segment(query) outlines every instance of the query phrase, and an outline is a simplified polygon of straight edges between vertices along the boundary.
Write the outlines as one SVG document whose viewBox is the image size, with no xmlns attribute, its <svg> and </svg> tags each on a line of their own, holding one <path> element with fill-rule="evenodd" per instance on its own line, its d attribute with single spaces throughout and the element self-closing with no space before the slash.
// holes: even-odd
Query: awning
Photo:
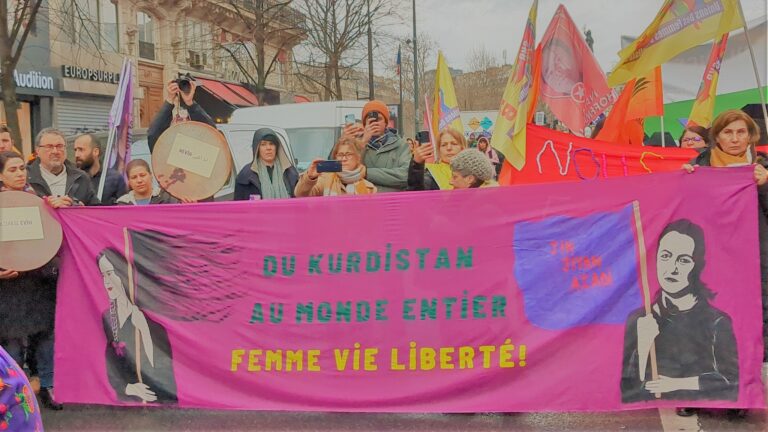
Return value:
<svg viewBox="0 0 768 432">
<path fill-rule="evenodd" d="M 257 97 L 251 92 L 243 86 L 239 85 L 206 78 L 194 77 L 195 81 L 205 90 L 213 96 L 237 107 L 246 107 L 259 105 Z"/>
<path fill-rule="evenodd" d="M 302 95 L 295 95 L 294 98 L 294 103 L 307 103 L 312 101 L 307 97 Z"/>
</svg>

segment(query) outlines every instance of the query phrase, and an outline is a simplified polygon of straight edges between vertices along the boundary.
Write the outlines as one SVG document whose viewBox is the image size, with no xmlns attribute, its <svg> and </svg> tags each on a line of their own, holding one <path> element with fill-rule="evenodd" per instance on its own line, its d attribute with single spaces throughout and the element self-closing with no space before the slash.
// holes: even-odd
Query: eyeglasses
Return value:
<svg viewBox="0 0 768 432">
<path fill-rule="evenodd" d="M 355 155 L 356 157 L 355 153 L 337 153 L 336 158 L 339 160 L 352 159 Z"/>
<path fill-rule="evenodd" d="M 50 151 L 54 150 L 58 151 L 62 151 L 65 149 L 65 145 L 61 144 L 57 144 L 59 145 L 39 145 L 38 148 L 42 148 Z"/>
<path fill-rule="evenodd" d="M 701 142 L 702 140 L 702 138 L 697 136 L 698 137 L 687 137 L 682 139 L 682 142 Z"/>
</svg>

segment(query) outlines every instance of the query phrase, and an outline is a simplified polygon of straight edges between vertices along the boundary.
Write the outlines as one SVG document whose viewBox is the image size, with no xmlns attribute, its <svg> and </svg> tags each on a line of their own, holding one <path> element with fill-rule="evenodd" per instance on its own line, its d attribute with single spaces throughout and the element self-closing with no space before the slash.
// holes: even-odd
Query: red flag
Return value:
<svg viewBox="0 0 768 432">
<path fill-rule="evenodd" d="M 592 52 L 586 44 L 579 30 L 563 5 L 560 5 L 545 33 L 542 41 L 540 97 L 550 108 L 553 113 L 573 132 L 578 135 L 583 135 L 584 128 L 593 121 L 616 100 L 616 94 L 607 86 L 605 74 L 599 66 Z"/>
</svg>

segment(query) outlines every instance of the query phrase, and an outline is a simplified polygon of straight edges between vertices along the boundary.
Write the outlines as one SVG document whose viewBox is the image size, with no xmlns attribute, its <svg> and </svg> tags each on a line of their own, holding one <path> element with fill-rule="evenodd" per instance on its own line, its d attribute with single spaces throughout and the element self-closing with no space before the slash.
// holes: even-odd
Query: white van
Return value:
<svg viewBox="0 0 768 432">
<path fill-rule="evenodd" d="M 231 124 L 217 124 L 218 129 L 225 135 L 233 158 L 233 169 L 226 183 L 214 196 L 215 201 L 228 201 L 233 199 L 235 183 L 235 179 L 239 171 L 246 165 L 250 165 L 253 159 L 252 146 L 252 141 L 255 131 L 265 127 L 273 130 L 285 144 L 287 154 L 292 160 L 296 159 L 291 147 L 290 139 L 286 131 L 278 127 L 256 124 Z M 131 158 L 136 159 L 143 159 L 151 164 L 151 155 L 149 151 L 147 139 L 145 137 L 134 142 L 131 146 Z"/>
<path fill-rule="evenodd" d="M 334 144 L 338 139 L 341 133 L 341 129 L 345 124 L 345 117 L 349 114 L 355 115 L 355 119 L 360 119 L 363 108 L 367 101 L 340 101 L 301 103 L 260 107 L 248 107 L 235 110 L 230 118 L 230 122 L 236 124 L 253 124 L 268 125 L 285 130 L 290 140 L 293 153 L 299 171 L 304 171 L 313 159 L 320 158 L 324 159 L 328 158 Z"/>
</svg>

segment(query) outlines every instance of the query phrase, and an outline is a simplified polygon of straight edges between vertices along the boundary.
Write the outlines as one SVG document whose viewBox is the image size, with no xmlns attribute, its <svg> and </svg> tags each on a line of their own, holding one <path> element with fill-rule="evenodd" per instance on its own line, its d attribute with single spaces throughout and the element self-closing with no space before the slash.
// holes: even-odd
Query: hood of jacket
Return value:
<svg viewBox="0 0 768 432">
<path fill-rule="evenodd" d="M 282 140 L 279 134 L 276 133 L 273 129 L 267 128 L 262 128 L 255 131 L 252 142 L 252 148 L 253 160 L 249 166 L 253 166 L 258 156 L 258 147 L 261 141 L 270 136 L 274 137 L 274 140 L 278 142 L 277 151 L 277 158 L 279 159 L 283 172 L 294 165 L 285 148 L 285 144 Z"/>
<path fill-rule="evenodd" d="M 385 134 L 368 143 L 367 147 L 378 152 L 379 151 L 386 151 L 394 148 L 393 144 L 397 142 L 400 138 L 397 133 L 397 130 L 392 128 L 388 128 L 385 133 Z M 381 145 L 377 148 L 374 143 L 380 143 Z"/>
</svg>

